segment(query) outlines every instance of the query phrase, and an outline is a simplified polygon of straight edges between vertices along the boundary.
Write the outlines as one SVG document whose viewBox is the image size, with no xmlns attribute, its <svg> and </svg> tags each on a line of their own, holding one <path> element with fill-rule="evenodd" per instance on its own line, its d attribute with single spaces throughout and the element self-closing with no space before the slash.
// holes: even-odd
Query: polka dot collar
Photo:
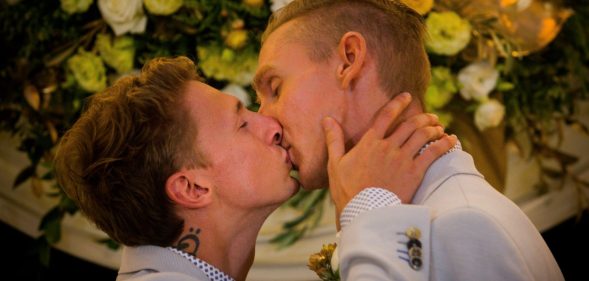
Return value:
<svg viewBox="0 0 589 281">
<path fill-rule="evenodd" d="M 203 272 L 208 276 L 209 280 L 214 281 L 233 281 L 235 280 L 224 273 L 220 270 L 204 261 L 193 256 L 187 253 L 172 247 L 166 247 L 171 251 L 187 259 L 196 266 Z"/>
</svg>

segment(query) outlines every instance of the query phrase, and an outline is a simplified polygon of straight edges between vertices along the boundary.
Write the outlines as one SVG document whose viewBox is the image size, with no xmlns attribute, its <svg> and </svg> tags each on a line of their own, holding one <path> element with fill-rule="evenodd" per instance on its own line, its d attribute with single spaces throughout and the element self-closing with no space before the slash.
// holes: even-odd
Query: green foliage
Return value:
<svg viewBox="0 0 589 281">
<path fill-rule="evenodd" d="M 299 211 L 300 215 L 291 220 L 284 223 L 283 226 L 283 230 L 275 237 L 270 241 L 276 244 L 279 248 L 283 248 L 292 245 L 301 238 L 309 231 L 316 227 L 322 218 L 324 205 L 323 203 L 327 197 L 328 189 L 321 189 L 312 191 L 301 190 L 285 204 L 285 207 L 289 207 Z"/>
</svg>

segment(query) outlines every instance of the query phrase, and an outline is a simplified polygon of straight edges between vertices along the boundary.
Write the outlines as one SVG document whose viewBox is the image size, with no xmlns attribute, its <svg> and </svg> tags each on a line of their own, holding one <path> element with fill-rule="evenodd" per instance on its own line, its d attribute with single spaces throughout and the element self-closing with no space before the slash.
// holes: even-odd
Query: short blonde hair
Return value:
<svg viewBox="0 0 589 281">
<path fill-rule="evenodd" d="M 380 81 L 379 86 L 392 97 L 399 93 L 406 91 L 422 99 L 430 79 L 430 66 L 427 54 L 424 47 L 425 29 L 423 18 L 412 9 L 397 1 L 379 0 L 296 0 L 273 14 L 262 37 L 262 44 L 278 28 L 288 22 L 295 20 L 297 25 L 292 28 L 293 32 L 291 40 L 301 42 L 307 46 L 310 59 L 317 62 L 323 62 L 332 56 L 342 36 L 349 31 L 359 32 L 365 36 L 369 50 L 375 54 Z"/>
</svg>

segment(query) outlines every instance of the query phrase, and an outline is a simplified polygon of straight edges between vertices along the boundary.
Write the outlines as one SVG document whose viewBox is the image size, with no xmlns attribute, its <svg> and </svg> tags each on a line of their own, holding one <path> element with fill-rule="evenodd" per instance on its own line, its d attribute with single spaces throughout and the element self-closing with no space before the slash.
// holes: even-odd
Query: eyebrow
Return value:
<svg viewBox="0 0 589 281">
<path fill-rule="evenodd" d="M 252 86 L 252 87 L 256 93 L 260 90 L 260 85 L 263 81 L 262 80 L 264 79 L 268 72 L 269 72 L 275 69 L 274 68 L 272 65 L 266 65 L 261 68 L 261 69 L 257 71 L 253 79 Z"/>
</svg>

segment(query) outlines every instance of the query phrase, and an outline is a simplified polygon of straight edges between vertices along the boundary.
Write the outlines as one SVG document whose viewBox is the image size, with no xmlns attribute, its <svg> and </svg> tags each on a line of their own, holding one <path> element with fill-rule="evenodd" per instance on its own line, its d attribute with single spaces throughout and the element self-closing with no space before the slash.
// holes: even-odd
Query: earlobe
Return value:
<svg viewBox="0 0 589 281">
<path fill-rule="evenodd" d="M 338 54 L 340 62 L 337 69 L 337 75 L 342 89 L 346 89 L 352 87 L 355 80 L 360 77 L 360 73 L 365 63 L 367 49 L 365 38 L 359 32 L 347 32 L 342 37 L 338 45 Z"/>
<path fill-rule="evenodd" d="M 202 182 L 199 181 L 197 175 L 188 171 L 182 171 L 173 174 L 167 179 L 165 188 L 167 196 L 178 205 L 191 209 L 204 207 L 210 204 L 212 198 L 211 193 L 211 189 Z"/>
</svg>

